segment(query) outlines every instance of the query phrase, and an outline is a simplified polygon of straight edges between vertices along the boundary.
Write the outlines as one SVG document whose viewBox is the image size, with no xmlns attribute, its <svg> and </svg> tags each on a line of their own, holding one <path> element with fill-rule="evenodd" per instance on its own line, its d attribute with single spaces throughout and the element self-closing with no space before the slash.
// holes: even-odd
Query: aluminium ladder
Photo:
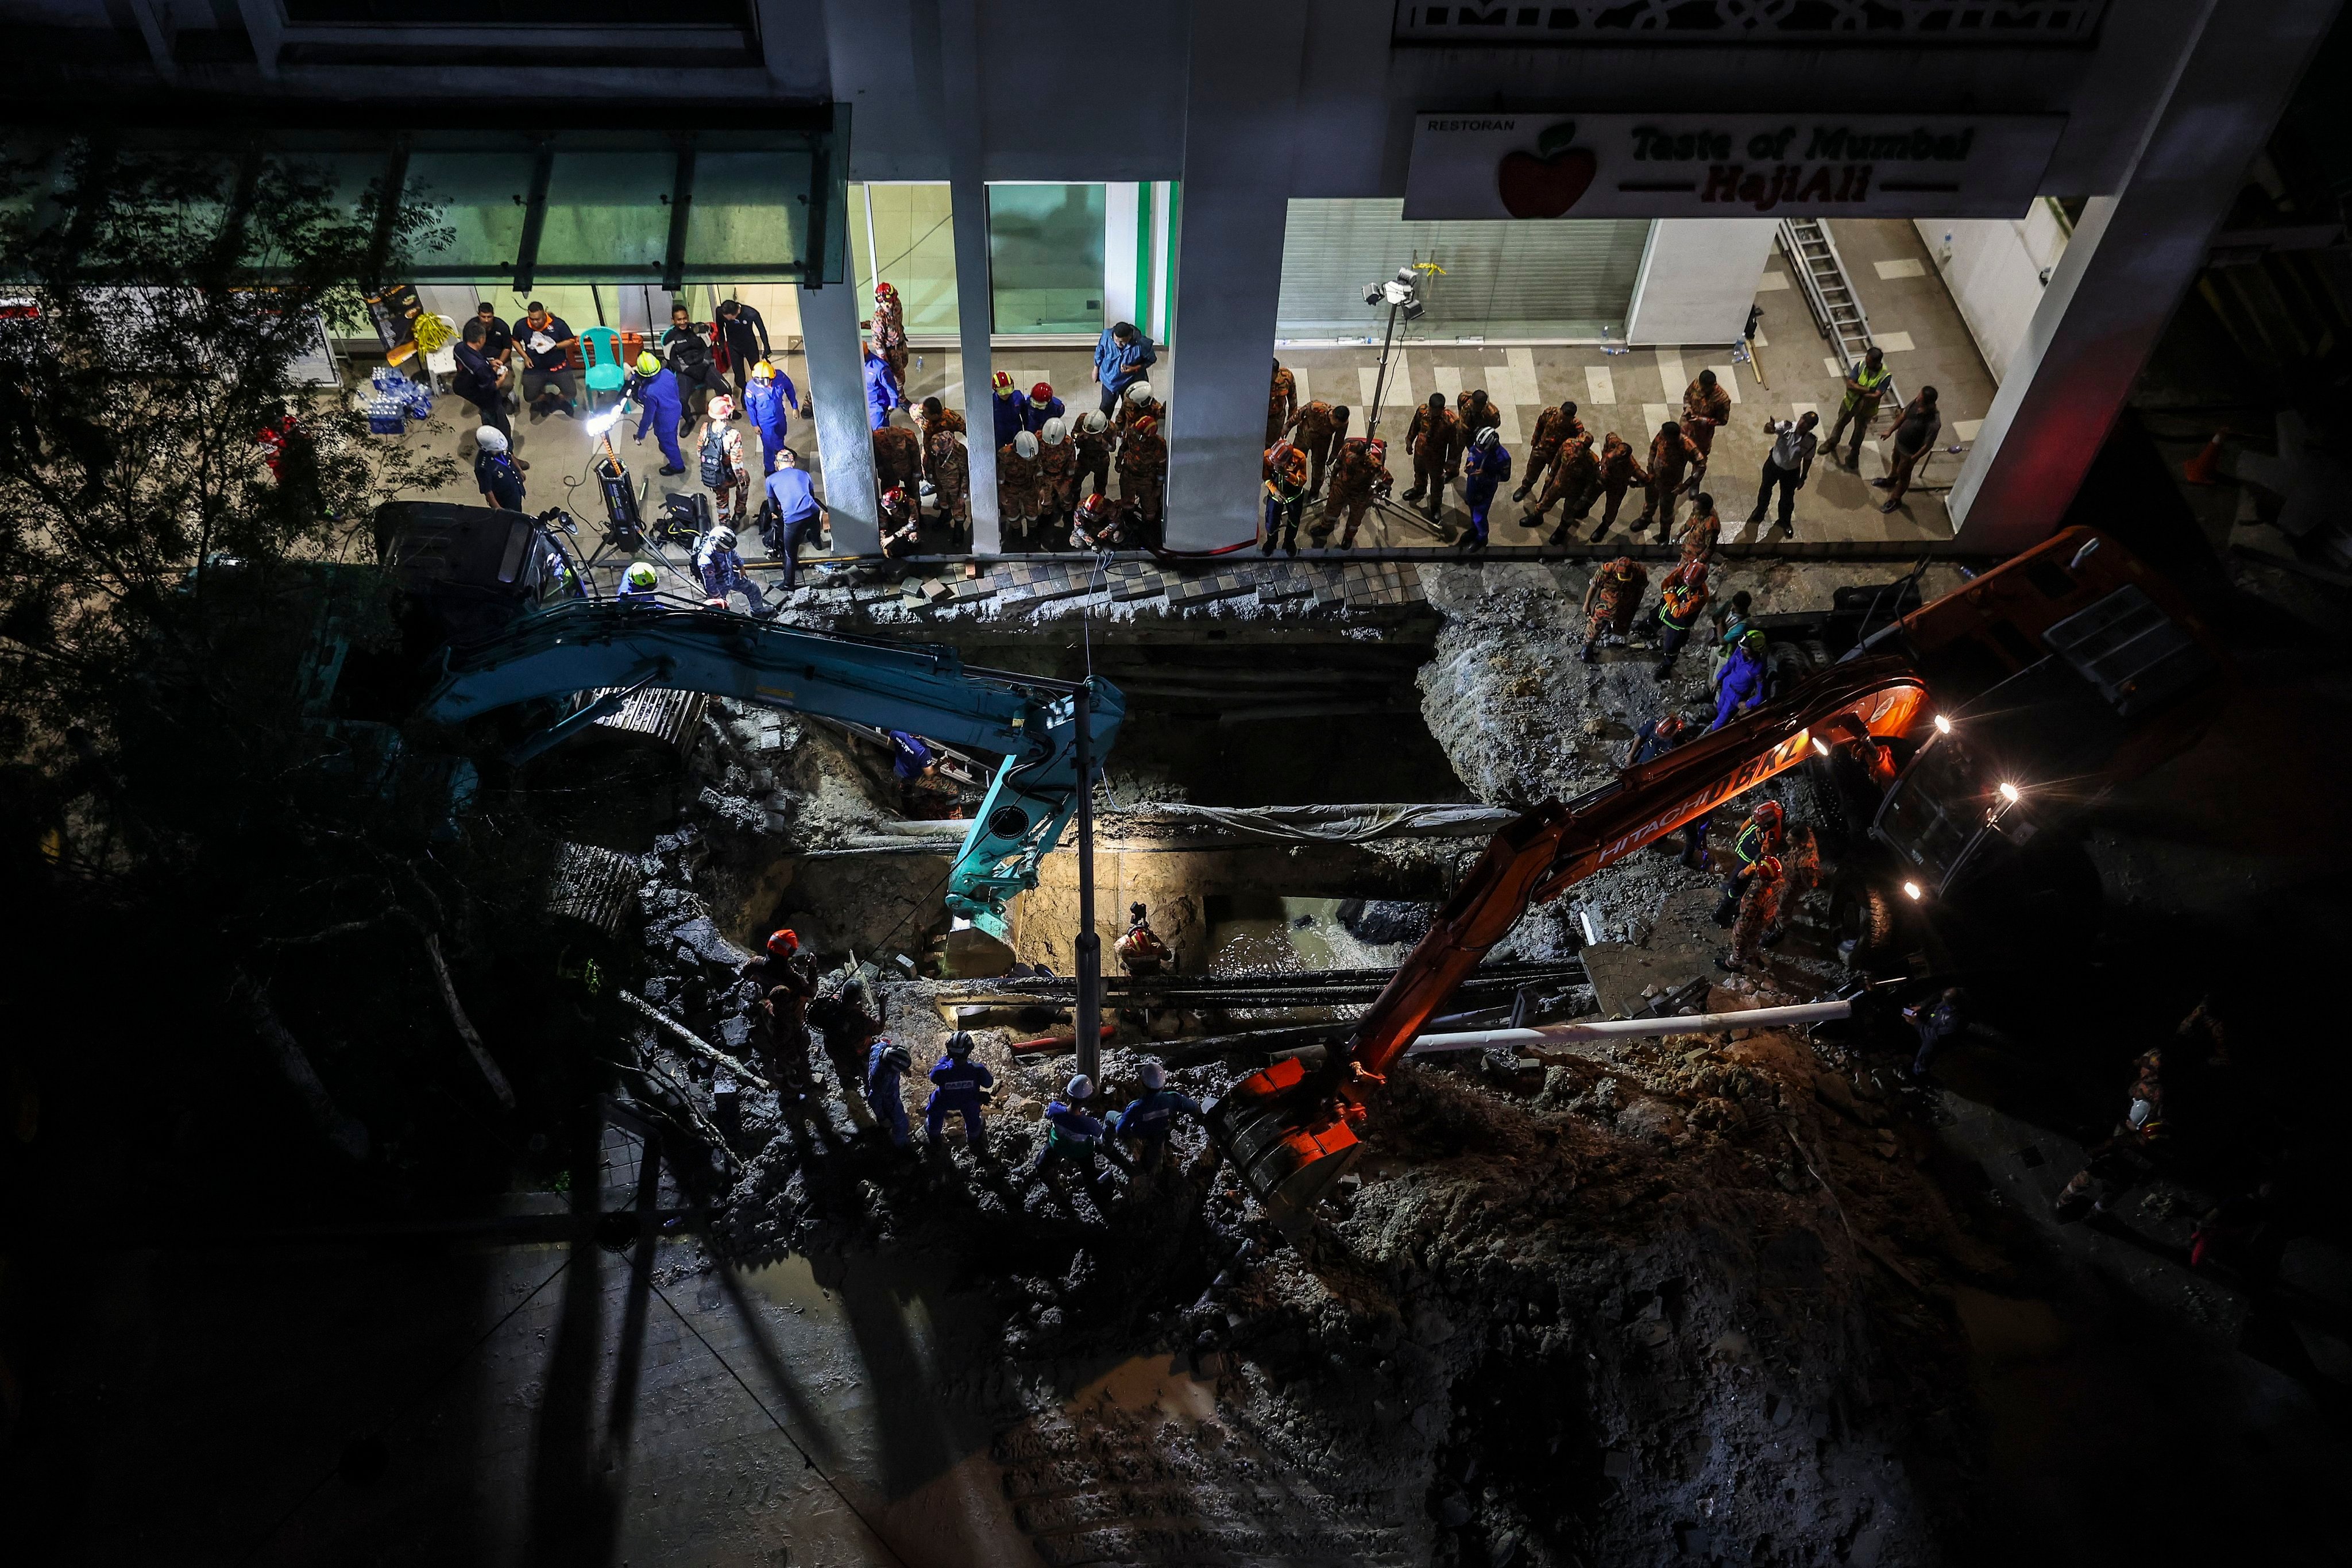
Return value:
<svg viewBox="0 0 2352 1568">
<path fill-rule="evenodd" d="M 1816 217 L 1781 219 L 1777 239 L 1822 336 L 1832 346 L 1840 370 L 1849 372 L 1873 343 L 1866 315 L 1852 287 L 1825 221 Z M 1903 405 L 1902 395 L 1890 377 L 1885 396 L 1899 410 Z"/>
</svg>

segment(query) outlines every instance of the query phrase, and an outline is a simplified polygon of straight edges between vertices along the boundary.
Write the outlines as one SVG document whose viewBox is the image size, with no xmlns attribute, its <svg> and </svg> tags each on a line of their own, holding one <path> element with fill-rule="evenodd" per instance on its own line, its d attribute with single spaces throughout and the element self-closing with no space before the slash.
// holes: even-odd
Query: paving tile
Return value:
<svg viewBox="0 0 2352 1568">
<path fill-rule="evenodd" d="M 1112 584 L 1109 595 L 1116 602 L 1127 602 L 1162 595 L 1165 591 L 1162 584 L 1156 577 L 1149 578 L 1132 578 Z"/>
<path fill-rule="evenodd" d="M 1263 579 L 1257 584 L 1256 592 L 1262 601 L 1270 603 L 1298 599 L 1312 596 L 1316 587 L 1311 582 L 1291 577 L 1276 579 Z"/>
</svg>

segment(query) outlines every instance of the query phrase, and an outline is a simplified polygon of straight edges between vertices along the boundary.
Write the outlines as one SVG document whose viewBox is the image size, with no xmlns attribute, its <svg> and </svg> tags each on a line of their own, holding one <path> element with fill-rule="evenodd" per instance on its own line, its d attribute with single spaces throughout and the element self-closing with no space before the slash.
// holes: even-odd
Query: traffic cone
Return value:
<svg viewBox="0 0 2352 1568">
<path fill-rule="evenodd" d="M 2219 482 L 2220 455 L 2226 432 L 2217 431 L 2199 453 L 2185 462 L 2183 468 L 2183 479 L 2186 483 L 2198 486 L 2211 486 Z"/>
</svg>

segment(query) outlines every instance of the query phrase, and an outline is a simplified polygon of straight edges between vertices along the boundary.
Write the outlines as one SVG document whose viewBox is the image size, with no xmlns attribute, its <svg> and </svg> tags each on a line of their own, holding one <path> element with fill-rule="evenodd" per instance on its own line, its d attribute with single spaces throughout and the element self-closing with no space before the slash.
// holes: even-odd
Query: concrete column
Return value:
<svg viewBox="0 0 2352 1568">
<path fill-rule="evenodd" d="M 961 400 L 967 423 L 973 553 L 993 553 L 1001 548 L 992 412 L 990 404 L 992 311 L 985 168 L 985 122 L 979 92 L 980 43 L 976 0 L 940 0 L 942 117 L 948 144 L 961 348 Z"/>
<path fill-rule="evenodd" d="M 1739 341 L 1779 226 L 1777 220 L 1768 219 L 1659 219 L 1653 224 L 1630 307 L 1625 341 L 1633 345 L 1728 344 Z M 1667 388 L 1670 398 L 1679 399 L 1681 388 Z"/>
<path fill-rule="evenodd" d="M 1171 422 L 1167 538 L 1171 549 L 1209 549 L 1253 537 L 1257 527 L 1267 392 L 1273 354 L 1307 6 L 1304 0 L 1195 0 L 1192 9 L 1181 232 L 1177 239 L 1175 312 L 1183 338 L 1178 363 L 1150 379 L 1167 389 Z"/>
<path fill-rule="evenodd" d="M 824 489 L 836 552 L 877 553 L 880 549 L 873 452 L 865 404 L 858 312 L 859 296 L 853 279 L 819 288 L 804 286 L 800 290 L 801 328 L 807 359 Z"/>
<path fill-rule="evenodd" d="M 2092 198 L 2056 268 L 1948 500 L 1962 544 L 2003 553 L 2029 547 L 2053 531 L 2084 479 L 2141 369 L 2204 262 L 2211 240 L 2315 47 L 2336 16 L 2339 0 L 2211 0 L 2155 112 L 2120 194 Z"/>
<path fill-rule="evenodd" d="M 1141 323 L 1142 273 L 1139 267 L 1139 184 L 1113 182 L 1106 184 L 1105 278 L 1100 324 L 1106 328 L 1120 321 Z"/>
</svg>

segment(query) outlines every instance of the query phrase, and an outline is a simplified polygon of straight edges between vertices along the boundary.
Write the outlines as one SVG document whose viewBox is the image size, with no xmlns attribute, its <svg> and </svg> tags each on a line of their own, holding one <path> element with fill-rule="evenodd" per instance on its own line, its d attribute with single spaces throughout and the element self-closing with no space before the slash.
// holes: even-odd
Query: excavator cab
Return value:
<svg viewBox="0 0 2352 1568">
<path fill-rule="evenodd" d="M 2221 667 L 2214 650 L 2138 586 L 2126 583 L 2041 633 L 2042 655 L 1951 712 L 1938 714 L 1934 732 L 1889 790 L 1872 826 L 1872 837 L 1895 855 L 1916 898 L 1946 898 L 2029 842 L 2043 822 L 2082 810 L 2177 746 L 2181 727 L 2168 710 L 2200 708 L 2186 699 L 2215 689 Z M 2190 710 L 2180 715 L 2201 728 L 2202 718 Z"/>
</svg>

